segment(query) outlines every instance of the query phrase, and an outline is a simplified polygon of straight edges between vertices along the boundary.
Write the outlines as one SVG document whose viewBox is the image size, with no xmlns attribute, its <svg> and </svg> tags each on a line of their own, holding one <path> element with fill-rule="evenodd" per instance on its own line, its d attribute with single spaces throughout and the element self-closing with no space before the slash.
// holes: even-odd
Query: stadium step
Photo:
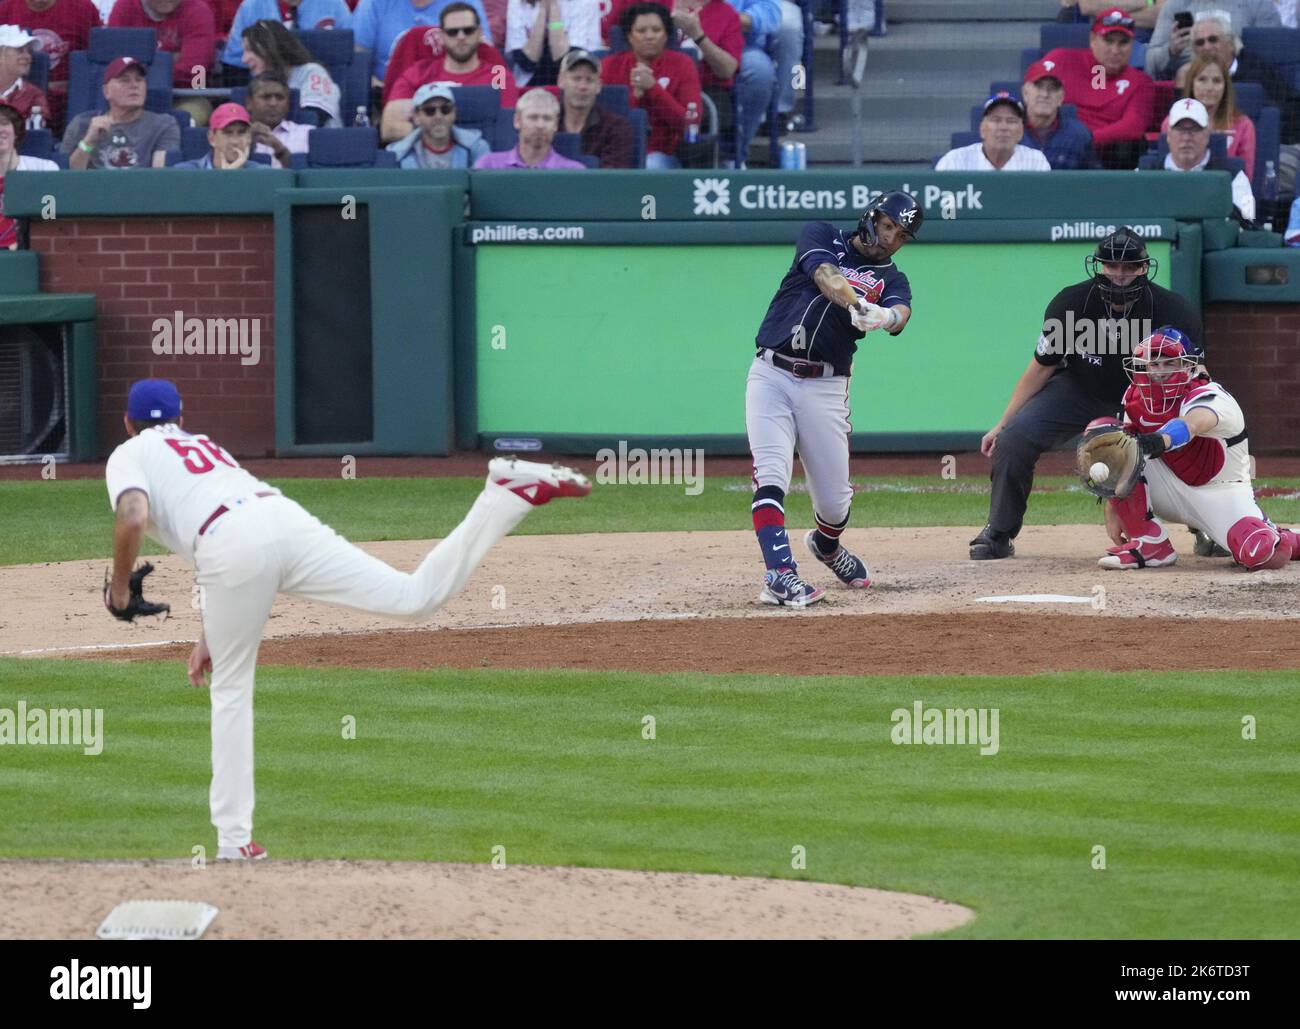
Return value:
<svg viewBox="0 0 1300 1029">
<path fill-rule="evenodd" d="M 1020 49 L 1038 44 L 1040 21 L 982 22 L 973 23 L 900 21 L 889 25 L 888 35 L 870 39 L 868 64 L 862 92 L 864 157 L 867 162 L 928 163 L 948 149 L 951 133 L 969 128 L 969 108 L 986 97 L 990 81 L 1018 78 Z M 814 42 L 817 131 L 784 137 L 806 144 L 809 164 L 843 163 L 851 160 L 853 131 L 851 87 L 839 84 L 839 35 L 818 36 Z M 749 155 L 752 163 L 766 164 L 767 140 L 757 140 Z"/>
<path fill-rule="evenodd" d="M 1014 5 L 1014 11 L 1008 10 L 1012 5 L 990 3 L 985 0 L 886 0 L 885 10 L 887 23 L 890 27 L 897 21 L 964 22 L 993 21 L 1003 22 L 1011 17 L 1021 20 L 1054 21 L 1060 10 L 1059 0 L 1019 0 Z"/>
<path fill-rule="evenodd" d="M 923 88 L 930 73 L 940 72 L 996 70 L 993 78 L 1015 78 L 1019 73 L 1020 50 L 1039 45 L 1039 22 L 1015 22 L 1011 23 L 983 23 L 972 25 L 906 23 L 891 27 L 887 36 L 870 38 L 867 76 L 888 71 L 907 73 L 914 77 L 917 88 Z M 816 37 L 814 48 L 814 64 L 820 86 L 826 73 L 839 78 L 839 38 L 837 34 Z"/>
<path fill-rule="evenodd" d="M 893 122 L 878 125 L 874 134 L 864 127 L 863 161 L 872 164 L 921 164 L 931 168 L 934 160 L 948 150 L 951 130 L 926 131 L 912 122 Z M 853 154 L 852 126 L 835 125 L 810 134 L 796 133 L 782 137 L 782 141 L 802 142 L 806 145 L 808 165 L 850 164 Z M 767 138 L 756 139 L 750 151 L 749 164 L 754 167 L 767 167 L 769 146 Z"/>
</svg>

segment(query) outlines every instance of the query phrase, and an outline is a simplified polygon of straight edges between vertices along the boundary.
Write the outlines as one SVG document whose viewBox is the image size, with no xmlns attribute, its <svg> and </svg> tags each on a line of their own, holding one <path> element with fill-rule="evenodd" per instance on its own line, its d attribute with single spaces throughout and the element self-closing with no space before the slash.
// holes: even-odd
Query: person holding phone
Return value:
<svg viewBox="0 0 1300 1029">
<path fill-rule="evenodd" d="M 1163 0 L 1147 50 L 1145 63 L 1146 73 L 1156 80 L 1172 80 L 1177 72 L 1192 56 L 1192 27 L 1197 13 L 1217 11 L 1230 14 L 1232 31 L 1238 34 L 1245 28 L 1260 27 L 1281 27 L 1281 19 L 1274 0 Z"/>
</svg>

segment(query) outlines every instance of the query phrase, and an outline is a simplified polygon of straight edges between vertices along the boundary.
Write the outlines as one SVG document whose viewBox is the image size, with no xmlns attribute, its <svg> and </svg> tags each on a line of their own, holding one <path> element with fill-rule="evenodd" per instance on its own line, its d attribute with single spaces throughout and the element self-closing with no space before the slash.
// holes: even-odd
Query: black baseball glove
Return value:
<svg viewBox="0 0 1300 1029">
<path fill-rule="evenodd" d="M 105 606 L 115 618 L 130 622 L 138 615 L 152 615 L 169 613 L 171 607 L 166 603 L 154 603 L 145 600 L 143 596 L 143 579 L 155 569 L 151 562 L 146 562 L 133 572 L 129 580 L 129 597 L 127 605 L 122 608 L 115 608 L 111 601 L 111 585 L 107 572 L 105 577 L 104 596 Z"/>
</svg>

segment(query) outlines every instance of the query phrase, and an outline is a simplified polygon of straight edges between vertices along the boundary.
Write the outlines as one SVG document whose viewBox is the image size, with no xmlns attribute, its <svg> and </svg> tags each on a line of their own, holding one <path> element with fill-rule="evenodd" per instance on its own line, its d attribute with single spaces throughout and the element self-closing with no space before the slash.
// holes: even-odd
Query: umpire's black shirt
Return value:
<svg viewBox="0 0 1300 1029">
<path fill-rule="evenodd" d="M 1182 331 L 1198 346 L 1204 347 L 1202 320 L 1195 308 L 1179 294 L 1149 282 L 1125 312 L 1116 312 L 1104 301 L 1093 279 L 1064 288 L 1046 307 L 1043 329 L 1034 356 L 1041 365 L 1065 365 L 1065 371 L 1086 394 L 1106 403 L 1118 404 L 1129 384 L 1122 362 L 1147 335 L 1166 324 Z"/>
</svg>

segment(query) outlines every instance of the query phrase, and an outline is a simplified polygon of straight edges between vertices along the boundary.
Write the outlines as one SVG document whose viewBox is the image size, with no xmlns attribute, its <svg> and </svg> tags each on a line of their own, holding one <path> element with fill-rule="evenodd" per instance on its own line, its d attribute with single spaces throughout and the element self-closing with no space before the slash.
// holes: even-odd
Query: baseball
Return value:
<svg viewBox="0 0 1300 1029">
<path fill-rule="evenodd" d="M 1103 462 L 1096 462 L 1089 469 L 1090 478 L 1095 482 L 1102 482 L 1108 478 L 1110 470 L 1108 466 Z"/>
</svg>

